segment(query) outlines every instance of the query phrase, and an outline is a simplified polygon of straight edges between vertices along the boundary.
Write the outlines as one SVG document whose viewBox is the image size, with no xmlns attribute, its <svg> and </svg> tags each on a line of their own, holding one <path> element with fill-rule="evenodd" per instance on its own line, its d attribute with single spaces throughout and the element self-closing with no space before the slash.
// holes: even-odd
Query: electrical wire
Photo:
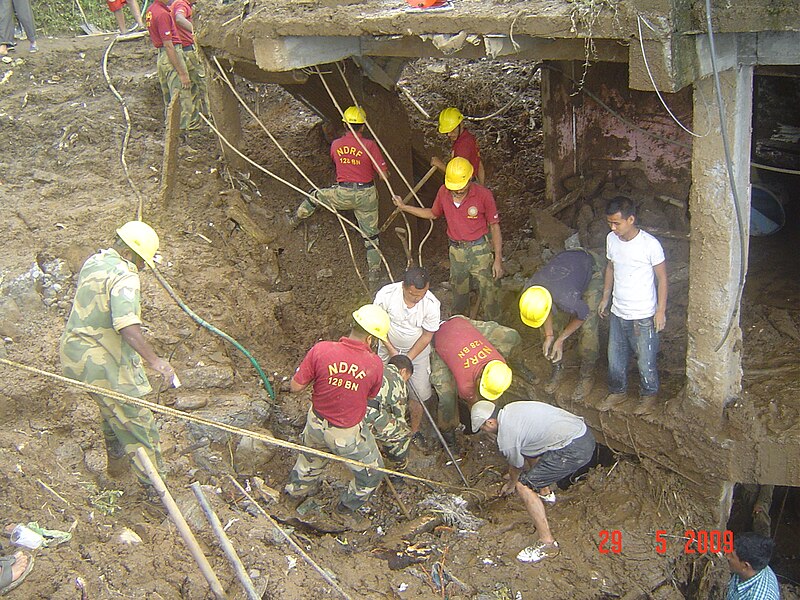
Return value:
<svg viewBox="0 0 800 600">
<path fill-rule="evenodd" d="M 641 15 L 637 15 L 637 23 L 640 45 L 644 64 L 654 90 L 662 105 L 673 120 L 679 127 L 692 136 L 699 138 L 706 137 L 710 132 L 710 124 L 707 132 L 703 135 L 697 134 L 686 127 L 682 123 L 672 111 L 667 104 L 656 84 L 655 80 L 650 68 L 646 55 L 641 25 L 643 21 L 652 32 L 658 33 L 654 27 L 645 19 Z"/>
<path fill-rule="evenodd" d="M 719 351 L 727 339 L 732 329 L 740 307 L 745 281 L 747 266 L 747 251 L 745 221 L 742 212 L 733 169 L 730 146 L 719 74 L 717 66 L 717 57 L 715 47 L 715 41 L 712 24 L 712 12 L 710 0 L 705 0 L 706 18 L 709 40 L 709 47 L 720 121 L 720 127 L 725 159 L 738 227 L 740 258 L 739 279 L 736 298 L 731 310 L 726 328 L 723 336 L 715 348 L 715 352 Z"/>
</svg>

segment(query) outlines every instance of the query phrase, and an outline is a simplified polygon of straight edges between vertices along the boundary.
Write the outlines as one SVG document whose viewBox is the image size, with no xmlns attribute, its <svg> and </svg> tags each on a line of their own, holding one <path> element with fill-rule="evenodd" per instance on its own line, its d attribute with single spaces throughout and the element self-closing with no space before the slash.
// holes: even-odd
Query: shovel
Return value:
<svg viewBox="0 0 800 600">
<path fill-rule="evenodd" d="M 396 235 L 403 245 L 403 248 L 407 258 L 407 265 L 406 269 L 410 268 L 413 264 L 413 259 L 411 253 L 410 245 L 410 241 L 408 237 L 408 233 L 406 229 L 401 227 L 395 227 L 394 230 Z"/>
<path fill-rule="evenodd" d="M 435 167 L 431 167 L 427 173 L 423 177 L 414 187 L 412 191 L 407 194 L 403 200 L 404 204 L 408 202 L 422 187 L 438 169 Z M 384 232 L 399 214 L 401 209 L 398 206 L 391 214 L 380 228 L 380 233 Z"/>
<path fill-rule="evenodd" d="M 88 35 L 93 35 L 104 34 L 105 32 L 100 29 L 95 25 L 88 22 L 87 18 L 79 0 L 75 0 L 83 20 L 83 22 L 80 26 L 83 32 Z"/>
</svg>

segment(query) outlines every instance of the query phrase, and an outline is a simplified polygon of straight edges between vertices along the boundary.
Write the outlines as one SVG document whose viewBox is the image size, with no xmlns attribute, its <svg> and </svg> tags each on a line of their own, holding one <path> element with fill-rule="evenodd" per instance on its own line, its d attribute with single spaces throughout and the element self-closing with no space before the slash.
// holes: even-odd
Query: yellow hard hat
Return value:
<svg viewBox="0 0 800 600">
<path fill-rule="evenodd" d="M 474 169 L 470 161 L 462 157 L 455 157 L 448 162 L 445 173 L 445 185 L 447 189 L 454 191 L 463 189 L 470 181 L 474 173 Z"/>
<path fill-rule="evenodd" d="M 439 122 L 438 131 L 442 134 L 446 134 L 452 131 L 463 121 L 464 117 L 462 113 L 456 107 L 448 107 L 441 111 L 438 118 Z"/>
<path fill-rule="evenodd" d="M 343 114 L 343 121 L 348 123 L 355 124 L 364 124 L 366 120 L 366 114 L 363 108 L 356 106 L 351 106 L 345 110 Z"/>
<path fill-rule="evenodd" d="M 491 416 L 494 412 L 495 408 L 495 404 L 486 400 L 480 400 L 473 405 L 470 411 L 471 423 L 473 433 L 477 433 L 483 425 Z"/>
<path fill-rule="evenodd" d="M 153 258 L 159 247 L 159 237 L 152 227 L 141 221 L 129 221 L 115 231 L 122 241 L 147 263 L 152 269 L 154 266 Z"/>
<path fill-rule="evenodd" d="M 498 360 L 491 360 L 485 367 L 482 374 L 479 387 L 480 395 L 489 400 L 495 400 L 501 396 L 508 388 L 511 384 L 513 375 L 511 370 L 505 362 Z"/>
<path fill-rule="evenodd" d="M 368 304 L 361 307 L 352 313 L 354 319 L 365 331 L 383 341 L 386 341 L 390 326 L 390 319 L 388 313 L 380 306 L 373 304 Z"/>
<path fill-rule="evenodd" d="M 552 305 L 552 297 L 549 291 L 545 288 L 541 286 L 532 286 L 523 293 L 519 301 L 520 315 L 522 321 L 527 325 L 534 328 L 540 328 L 545 321 L 550 313 Z"/>
</svg>

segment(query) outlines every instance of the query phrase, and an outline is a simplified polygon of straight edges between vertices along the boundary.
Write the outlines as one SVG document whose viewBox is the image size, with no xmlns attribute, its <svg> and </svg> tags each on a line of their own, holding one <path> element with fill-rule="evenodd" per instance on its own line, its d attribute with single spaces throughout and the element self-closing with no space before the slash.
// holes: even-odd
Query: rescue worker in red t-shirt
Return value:
<svg viewBox="0 0 800 600">
<path fill-rule="evenodd" d="M 154 47 L 158 49 L 157 73 L 165 105 L 168 108 L 171 98 L 179 94 L 181 106 L 181 117 L 180 126 L 183 131 L 188 130 L 192 113 L 190 90 L 191 84 L 187 70 L 174 18 L 167 5 L 166 0 L 155 0 L 146 11 L 145 20 L 150 37 Z"/>
<path fill-rule="evenodd" d="M 344 111 L 343 121 L 351 125 L 355 134 L 348 128 L 345 134 L 331 144 L 330 155 L 336 169 L 336 183 L 333 187 L 322 189 L 312 194 L 316 200 L 306 199 L 298 208 L 295 215 L 290 219 L 290 224 L 293 228 L 302 220 L 308 218 L 316 209 L 316 203 L 322 203 L 336 210 L 353 210 L 359 226 L 363 233 L 365 240 L 369 287 L 373 293 L 379 288 L 381 267 L 380 254 L 376 248 L 379 244 L 378 213 L 378 196 L 374 181 L 375 176 L 389 171 L 386 162 L 378 146 L 374 141 L 363 136 L 366 119 L 365 110 L 356 106 L 352 106 Z"/>
<path fill-rule="evenodd" d="M 296 393 L 313 384 L 310 408 L 302 435 L 302 443 L 308 447 L 325 451 L 373 466 L 383 467 L 384 463 L 370 428 L 364 422 L 368 400 L 376 397 L 381 389 L 383 374 L 383 363 L 371 347 L 379 339 L 385 342 L 389 329 L 389 317 L 385 310 L 373 303 L 361 307 L 353 313 L 354 321 L 349 336 L 341 338 L 338 342 L 322 341 L 315 344 L 302 361 L 290 383 L 290 391 Z M 357 512 L 378 486 L 383 476 L 380 472 L 348 465 L 354 476 L 335 509 L 336 513 L 350 528 L 359 529 L 369 526 L 369 522 Z M 299 454 L 284 491 L 291 497 L 298 500 L 314 494 L 318 487 L 317 482 L 329 461 L 318 456 Z"/>
<path fill-rule="evenodd" d="M 472 164 L 476 178 L 481 185 L 485 185 L 485 171 L 475 136 L 463 124 L 464 116 L 457 108 L 449 107 L 441 111 L 438 119 L 439 123 L 438 130 L 440 134 L 445 134 L 452 143 L 451 154 L 450 158 L 461 157 L 466 159 Z M 444 161 L 438 157 L 433 157 L 430 164 L 444 173 L 447 169 Z"/>
<path fill-rule="evenodd" d="M 176 30 L 184 56 L 186 67 L 191 83 L 191 96 L 192 111 L 188 128 L 195 129 L 201 125 L 200 113 L 208 114 L 208 105 L 205 67 L 195 46 L 192 20 L 194 0 L 173 0 L 170 5 L 170 9 L 176 24 Z"/>
<path fill-rule="evenodd" d="M 446 167 L 445 182 L 440 188 L 431 208 L 427 208 L 405 205 L 399 195 L 393 198 L 395 204 L 403 211 L 421 218 L 433 220 L 443 215 L 447 223 L 447 233 L 449 240 L 450 278 L 453 296 L 451 314 L 469 314 L 470 280 L 475 280 L 479 291 L 480 313 L 489 320 L 498 320 L 501 314 L 500 295 L 498 280 L 503 276 L 502 255 L 502 239 L 497 208 L 492 192 L 480 184 L 472 182 L 473 168 L 469 161 L 459 156 L 451 160 Z M 491 235 L 491 247 L 487 233 Z"/>
<path fill-rule="evenodd" d="M 462 316 L 455 316 L 441 324 L 433 339 L 435 350 L 431 356 L 431 383 L 438 394 L 438 425 L 449 446 L 455 447 L 455 429 L 459 423 L 457 403 L 459 397 L 470 407 L 481 398 L 495 402 L 510 386 L 512 379 L 512 370 L 507 364 L 507 358 L 522 339 L 517 331 L 492 321 L 475 321 Z"/>
</svg>

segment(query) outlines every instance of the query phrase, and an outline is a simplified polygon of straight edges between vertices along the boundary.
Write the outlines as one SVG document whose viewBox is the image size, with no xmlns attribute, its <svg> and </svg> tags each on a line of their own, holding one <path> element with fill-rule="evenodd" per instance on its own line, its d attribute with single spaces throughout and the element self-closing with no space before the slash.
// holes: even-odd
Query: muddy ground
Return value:
<svg viewBox="0 0 800 600">
<path fill-rule="evenodd" d="M 496 498 L 505 468 L 490 439 L 482 436 L 461 436 L 462 467 L 474 490 L 462 493 L 475 516 L 485 520 L 475 532 L 454 526 L 414 532 L 384 487 L 369 505 L 373 528 L 362 534 L 332 529 L 324 514 L 309 516 L 312 526 L 291 522 L 301 546 L 354 598 L 444 598 L 431 575 L 438 562 L 452 578 L 445 591 L 452 598 L 721 598 L 728 571 L 724 556 L 684 554 L 684 530 L 713 528 L 708 511 L 693 504 L 684 480 L 644 459 L 599 451 L 597 464 L 560 495 L 547 514 L 563 554 L 538 566 L 521 566 L 513 557 L 536 538 L 519 500 Z M 131 109 L 132 133 L 126 156 L 132 179 L 144 197 L 143 216 L 161 234 L 162 272 L 192 309 L 246 346 L 278 385 L 315 341 L 344 335 L 350 311 L 365 299 L 339 228 L 329 214 L 315 216 L 305 230 L 290 231 L 285 219 L 301 198 L 256 170 L 248 175 L 226 169 L 212 133 L 203 130 L 181 147 L 178 192 L 164 204 L 157 203 L 163 145 L 162 103 L 155 75 L 155 57 L 146 40 L 117 44 L 110 53 L 109 75 Z M 0 257 L 0 330 L 7 359 L 59 373 L 57 346 L 70 307 L 77 271 L 91 251 L 110 245 L 115 227 L 136 216 L 138 201 L 122 174 L 120 152 L 125 125 L 119 103 L 110 93 L 99 64 L 111 38 L 42 39 L 40 53 L 0 67 L 0 189 L 4 251 Z M 148 504 L 132 478 L 103 483 L 105 460 L 97 410 L 85 393 L 3 365 L 0 380 L 0 504 L 4 523 L 36 521 L 46 528 L 74 531 L 70 543 L 37 551 L 34 572 L 10 598 L 81 598 L 80 579 L 86 599 L 210 599 L 210 592 L 163 509 Z M 245 597 L 187 486 L 200 480 L 259 591 L 267 598 L 305 598 L 336 593 L 282 542 L 231 486 L 227 473 L 246 483 L 256 476 L 278 491 L 285 482 L 295 454 L 169 417 L 159 417 L 168 482 L 230 597 Z M 308 404 L 308 395 L 269 397 L 247 360 L 187 318 L 148 272 L 142 275 L 143 311 L 150 341 L 176 368 L 185 386 L 150 397 L 165 405 L 200 398 L 209 404 L 195 413 L 297 442 Z M 539 144 L 538 96 L 535 85 L 506 117 L 474 127 L 484 151 L 489 181 L 499 199 L 511 268 L 509 291 L 556 247 L 532 238 L 531 207 L 543 206 Z M 519 64 L 415 63 L 404 76 L 409 88 L 430 111 L 454 102 L 472 114 L 485 114 L 505 103 L 526 76 Z M 317 183 L 326 184 L 331 169 L 319 120 L 279 88 L 241 86 L 270 130 Z M 245 119 L 246 141 L 243 149 L 283 176 L 300 181 L 252 121 Z M 441 452 L 413 450 L 410 471 L 453 485 L 459 480 Z M 677 371 L 672 387 L 679 388 L 685 332 L 679 322 L 686 291 L 676 293 L 674 343 L 666 342 L 663 359 Z M 242 197 L 249 215 L 273 241 L 259 245 L 228 215 L 233 197 Z M 446 253 L 441 244 L 429 247 L 434 292 L 448 305 Z M 392 571 L 386 558 L 414 543 L 431 551 L 423 562 Z M 416 517 L 430 513 L 416 505 L 434 492 L 410 482 L 399 493 Z M 336 498 L 347 473 L 334 466 L 324 484 L 320 502 Z M 601 553 L 601 531 L 622 531 L 622 551 Z M 654 534 L 659 528 L 671 536 L 664 556 L 656 552 Z M 528 365 L 543 379 L 548 370 L 533 349 Z M 514 398 L 536 396 L 535 387 L 512 389 Z M 261 504 L 278 517 L 285 514 L 261 494 Z M 389 254 L 393 269 L 402 272 L 401 253 Z M 109 489 L 124 491 L 108 510 Z M 535 347 L 538 339 L 525 331 L 525 342 Z M 355 245 L 356 260 L 363 265 L 363 249 Z M 566 224 L 578 229 L 577 214 Z"/>
</svg>

